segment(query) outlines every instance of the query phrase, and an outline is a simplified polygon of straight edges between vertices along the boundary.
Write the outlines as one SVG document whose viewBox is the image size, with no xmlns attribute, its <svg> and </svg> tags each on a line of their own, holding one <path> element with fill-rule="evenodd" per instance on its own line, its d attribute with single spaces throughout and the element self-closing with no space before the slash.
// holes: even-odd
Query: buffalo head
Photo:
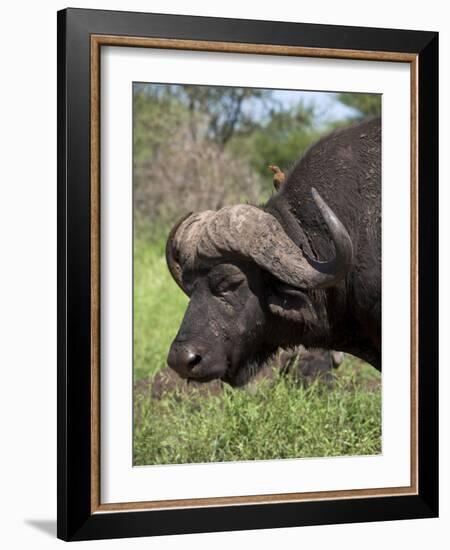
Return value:
<svg viewBox="0 0 450 550">
<path fill-rule="evenodd" d="M 276 329 L 283 323 L 294 324 L 298 334 L 307 326 L 314 332 L 321 322 L 321 304 L 317 300 L 318 290 L 336 285 L 345 277 L 352 262 L 352 241 L 343 225 L 317 192 L 312 189 L 313 198 L 327 226 L 335 248 L 335 256 L 331 261 L 321 262 L 309 257 L 289 238 L 276 218 L 261 208 L 249 205 L 239 205 L 187 215 L 172 230 L 167 241 L 166 256 L 169 269 L 176 282 L 191 299 L 178 333 L 170 348 L 168 363 L 181 377 L 204 382 L 219 378 L 234 386 L 242 385 L 257 371 L 262 364 L 282 343 Z"/>
</svg>

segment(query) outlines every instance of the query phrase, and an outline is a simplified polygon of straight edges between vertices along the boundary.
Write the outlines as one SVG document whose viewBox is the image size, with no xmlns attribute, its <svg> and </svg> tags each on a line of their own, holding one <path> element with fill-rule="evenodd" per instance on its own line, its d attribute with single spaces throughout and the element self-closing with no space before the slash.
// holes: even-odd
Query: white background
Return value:
<svg viewBox="0 0 450 550">
<path fill-rule="evenodd" d="M 56 10 L 65 7 L 65 3 L 49 0 L 45 3 L 20 2 L 2 9 L 2 85 L 0 89 L 1 152 L 0 175 L 0 241 L 1 247 L 0 296 L 1 372 L 0 395 L 1 443 L 0 466 L 0 491 L 1 545 L 6 548 L 50 548 L 63 543 L 54 539 L 56 504 Z M 450 383 L 449 368 L 441 368 L 441 519 L 213 534 L 84 543 L 83 548 L 106 546 L 110 548 L 137 547 L 202 549 L 252 546 L 293 548 L 313 546 L 317 548 L 373 549 L 400 544 L 410 549 L 447 548 L 450 534 L 450 489 L 448 464 L 450 460 L 449 401 L 446 394 Z M 147 2 L 109 0 L 93 2 L 76 2 L 78 7 L 133 10 L 369 26 L 441 30 L 441 98 L 449 98 L 450 41 L 445 3 L 440 1 L 398 3 L 382 0 L 368 4 L 354 1 L 323 0 L 319 3 L 299 3 L 288 0 L 248 2 L 228 0 L 226 5 L 204 1 L 158 0 Z M 441 278 L 448 286 L 441 289 L 441 312 L 449 306 L 449 263 L 443 253 L 448 247 L 450 216 L 441 215 Z M 450 145 L 447 128 L 441 123 L 441 182 L 450 180 L 448 164 L 444 165 Z M 441 210 L 450 203 L 449 186 L 441 184 Z M 441 101 L 441 120 L 449 120 L 448 103 Z M 441 332 L 443 342 L 450 331 L 449 323 L 442 318 Z"/>
<path fill-rule="evenodd" d="M 348 60 L 334 60 L 202 52 L 170 51 L 136 48 L 111 47 L 102 52 L 101 102 L 102 106 L 102 195 L 102 234 L 101 395 L 101 502 L 108 503 L 221 496 L 267 494 L 403 486 L 410 485 L 410 284 L 410 236 L 410 67 L 406 64 Z M 222 85 L 339 90 L 382 93 L 383 225 L 383 268 L 383 396 L 382 455 L 377 456 L 175 465 L 132 468 L 132 295 L 132 81 L 168 82 L 175 74 L 178 82 Z"/>
</svg>

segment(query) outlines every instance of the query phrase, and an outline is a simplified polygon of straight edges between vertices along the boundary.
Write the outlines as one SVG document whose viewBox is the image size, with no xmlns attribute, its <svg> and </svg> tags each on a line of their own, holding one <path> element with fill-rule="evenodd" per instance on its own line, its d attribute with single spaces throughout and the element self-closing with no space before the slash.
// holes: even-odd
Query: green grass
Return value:
<svg viewBox="0 0 450 550">
<path fill-rule="evenodd" d="M 164 252 L 166 231 L 161 237 L 157 235 L 149 236 L 147 241 L 143 237 L 135 239 L 134 250 L 134 379 L 138 380 L 152 375 L 165 366 L 169 347 L 177 332 L 188 302 L 187 298 L 174 282 L 167 269 Z"/>
<path fill-rule="evenodd" d="M 163 238 L 135 239 L 134 377 L 136 382 L 145 378 L 150 381 L 145 391 L 135 391 L 134 465 L 203 462 L 377 454 L 381 452 L 381 392 L 380 377 L 374 369 L 349 355 L 336 372 L 336 379 L 332 386 L 319 381 L 305 389 L 288 378 L 278 377 L 273 380 L 261 380 L 247 388 L 238 390 L 227 387 L 217 395 L 209 395 L 193 390 L 187 392 L 175 391 L 167 392 L 159 401 L 150 396 L 151 381 L 155 373 L 166 366 L 166 357 L 169 346 L 177 331 L 188 301 L 171 279 L 165 264 Z"/>
</svg>

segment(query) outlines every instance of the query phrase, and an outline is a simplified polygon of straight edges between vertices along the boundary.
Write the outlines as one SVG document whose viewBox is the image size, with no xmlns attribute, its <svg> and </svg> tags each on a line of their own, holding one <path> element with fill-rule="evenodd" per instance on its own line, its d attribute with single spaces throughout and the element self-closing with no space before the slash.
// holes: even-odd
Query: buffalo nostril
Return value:
<svg viewBox="0 0 450 550">
<path fill-rule="evenodd" d="M 187 366 L 192 369 L 193 368 L 200 363 L 202 359 L 201 356 L 192 352 L 190 352 L 188 353 L 187 362 Z"/>
<path fill-rule="evenodd" d="M 168 365 L 182 376 L 188 376 L 192 372 L 194 368 L 202 362 L 202 356 L 196 352 L 197 350 L 193 347 L 174 342 L 170 350 L 168 357 Z"/>
</svg>

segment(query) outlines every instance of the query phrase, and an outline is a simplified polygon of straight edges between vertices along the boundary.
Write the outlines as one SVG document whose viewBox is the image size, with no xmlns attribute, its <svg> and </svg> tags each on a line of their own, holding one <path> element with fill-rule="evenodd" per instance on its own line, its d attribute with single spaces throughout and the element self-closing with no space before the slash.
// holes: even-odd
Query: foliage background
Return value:
<svg viewBox="0 0 450 550">
<path fill-rule="evenodd" d="M 226 390 L 217 395 L 171 388 L 159 400 L 152 399 L 152 385 L 157 373 L 163 372 L 170 343 L 176 334 L 188 301 L 172 280 L 165 265 L 164 248 L 168 232 L 175 221 L 186 212 L 217 208 L 239 202 L 262 203 L 273 193 L 272 177 L 266 166 L 273 163 L 286 170 L 316 140 L 333 129 L 381 112 L 381 96 L 367 94 L 303 92 L 257 89 L 135 83 L 133 91 L 134 189 L 134 366 L 135 396 L 134 462 L 139 465 L 170 463 L 378 453 L 381 448 L 381 401 L 380 378 L 373 368 L 348 355 L 331 388 L 319 381 L 309 388 L 281 379 L 257 382 L 244 390 Z"/>
</svg>

